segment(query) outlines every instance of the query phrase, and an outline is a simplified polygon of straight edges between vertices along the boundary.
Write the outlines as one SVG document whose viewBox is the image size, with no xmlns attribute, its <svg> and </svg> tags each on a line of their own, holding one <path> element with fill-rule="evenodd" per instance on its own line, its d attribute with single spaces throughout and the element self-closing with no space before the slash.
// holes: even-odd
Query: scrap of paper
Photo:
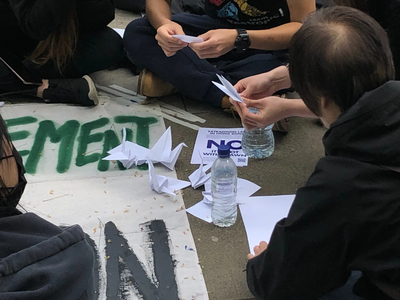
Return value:
<svg viewBox="0 0 400 300">
<path fill-rule="evenodd" d="M 204 199 L 186 210 L 186 211 L 194 216 L 207 222 L 212 222 L 211 215 L 212 204 L 211 189 L 211 183 L 209 180 L 205 185 L 206 192 L 203 192 Z M 238 204 L 242 203 L 249 197 L 261 188 L 257 185 L 247 180 L 238 177 L 238 182 L 237 195 L 236 199 Z"/>
<path fill-rule="evenodd" d="M 172 36 L 179 39 L 184 42 L 189 43 L 200 43 L 205 41 L 202 39 L 203 38 L 191 36 L 186 35 L 182 35 L 176 34 Z"/>
<path fill-rule="evenodd" d="M 254 254 L 254 246 L 258 245 L 261 241 L 265 241 L 268 243 L 275 227 L 276 223 L 287 216 L 294 199 L 296 195 L 282 195 L 278 196 L 270 196 L 252 197 L 242 200 L 242 203 L 239 205 L 241 214 L 247 235 L 250 252 Z"/>
<path fill-rule="evenodd" d="M 211 82 L 227 95 L 235 101 L 240 102 L 245 104 L 239 93 L 236 90 L 232 84 L 225 78 L 222 75 L 216 74 L 221 83 L 218 83 L 214 81 Z"/>
<path fill-rule="evenodd" d="M 217 157 L 217 151 L 220 144 L 228 145 L 231 147 L 230 156 L 238 167 L 247 166 L 248 162 L 248 157 L 242 152 L 241 143 L 243 131 L 243 128 L 200 128 L 198 132 L 194 148 L 191 159 L 191 164 L 201 164 L 203 160 L 204 164 L 210 164 L 214 162 Z"/>
<path fill-rule="evenodd" d="M 191 182 L 181 180 L 174 178 L 155 174 L 155 169 L 153 163 L 150 161 L 148 161 L 149 169 L 149 173 L 150 183 L 151 189 L 157 192 L 158 193 L 166 193 L 174 197 L 176 196 L 175 191 L 177 191 L 189 186 Z"/>
</svg>

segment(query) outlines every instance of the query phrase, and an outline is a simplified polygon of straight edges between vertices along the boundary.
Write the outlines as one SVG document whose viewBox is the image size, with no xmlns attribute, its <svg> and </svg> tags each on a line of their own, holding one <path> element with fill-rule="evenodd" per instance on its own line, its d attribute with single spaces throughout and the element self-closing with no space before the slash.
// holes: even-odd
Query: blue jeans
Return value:
<svg viewBox="0 0 400 300">
<path fill-rule="evenodd" d="M 146 68 L 162 79 L 171 83 L 185 96 L 198 100 L 208 102 L 216 106 L 220 106 L 224 93 L 213 85 L 211 81 L 218 81 L 216 74 L 223 75 L 233 84 L 246 77 L 269 71 L 287 62 L 289 57 L 287 51 L 266 51 L 250 49 L 243 54 L 238 54 L 232 51 L 216 59 L 210 60 L 200 59 L 192 49 L 187 47 L 179 51 L 173 56 L 167 57 L 155 39 L 156 31 L 151 25 L 146 17 L 132 21 L 127 27 L 124 36 L 124 44 L 130 58 L 134 64 L 140 68 Z M 182 13 L 172 16 L 172 20 L 180 24 L 187 35 L 197 36 L 214 29 L 227 28 L 231 29 L 235 28 L 228 22 L 212 18 L 206 15 L 198 15 L 186 13 Z"/>
<path fill-rule="evenodd" d="M 362 275 L 363 274 L 359 271 L 353 271 L 350 276 L 347 282 L 342 286 L 332 291 L 328 294 L 319 299 L 320 300 L 363 300 L 365 299 L 358 296 L 353 293 L 353 286 Z"/>
</svg>

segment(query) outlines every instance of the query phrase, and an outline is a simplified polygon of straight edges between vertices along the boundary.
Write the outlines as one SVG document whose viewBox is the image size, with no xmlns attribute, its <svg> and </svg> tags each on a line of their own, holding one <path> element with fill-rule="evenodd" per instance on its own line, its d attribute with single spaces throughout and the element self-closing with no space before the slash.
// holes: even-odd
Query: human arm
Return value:
<svg viewBox="0 0 400 300">
<path fill-rule="evenodd" d="M 290 13 L 290 22 L 270 29 L 254 30 L 247 30 L 251 43 L 250 48 L 262 50 L 278 50 L 287 49 L 290 41 L 294 34 L 301 26 L 303 18 L 315 10 L 315 0 L 287 0 Z M 201 58 L 215 58 L 227 53 L 235 48 L 234 44 L 237 36 L 237 32 L 236 29 L 218 29 L 214 30 L 211 30 L 199 36 L 205 41 L 201 43 L 193 43 L 189 45 L 197 54 Z"/>
<path fill-rule="evenodd" d="M 309 110 L 301 99 L 288 99 L 275 96 L 271 96 L 256 100 L 243 99 L 247 105 L 232 100 L 231 102 L 235 107 L 241 118 L 242 122 L 246 129 L 251 130 L 251 129 L 267 127 L 269 125 L 287 117 L 294 116 L 313 118 L 317 118 L 317 116 Z M 258 113 L 253 113 L 249 111 L 248 107 L 253 107 L 258 109 Z"/>
<path fill-rule="evenodd" d="M 59 0 L 55 2 L 51 0 L 31 1 L 9 0 L 9 4 L 15 15 L 22 30 L 29 36 L 37 40 L 44 40 L 55 30 L 60 27 L 67 17 L 68 13 L 72 6 L 72 0 Z"/>
<path fill-rule="evenodd" d="M 286 66 L 280 66 L 268 72 L 248 77 L 241 80 L 236 83 L 234 87 L 242 96 L 253 100 L 262 98 L 273 95 L 276 92 L 280 90 L 290 88 L 291 86 L 291 82 L 288 69 Z"/>
<path fill-rule="evenodd" d="M 166 56 L 172 56 L 178 51 L 187 46 L 187 43 L 184 42 L 172 36 L 172 35 L 177 34 L 184 34 L 182 27 L 178 23 L 171 21 L 171 12 L 170 8 L 171 0 L 146 0 L 146 13 L 150 23 L 156 29 L 157 33 L 155 37 Z"/>
</svg>

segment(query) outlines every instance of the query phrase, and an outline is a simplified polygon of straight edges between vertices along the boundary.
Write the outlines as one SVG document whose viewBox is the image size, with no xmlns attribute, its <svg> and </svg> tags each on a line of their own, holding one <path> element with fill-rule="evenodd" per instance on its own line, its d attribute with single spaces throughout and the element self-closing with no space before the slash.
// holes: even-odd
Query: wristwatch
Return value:
<svg viewBox="0 0 400 300">
<path fill-rule="evenodd" d="M 238 33 L 238 35 L 235 41 L 234 45 L 237 53 L 242 53 L 246 51 L 249 47 L 251 44 L 251 42 L 248 34 L 246 30 L 244 29 L 236 29 Z"/>
</svg>

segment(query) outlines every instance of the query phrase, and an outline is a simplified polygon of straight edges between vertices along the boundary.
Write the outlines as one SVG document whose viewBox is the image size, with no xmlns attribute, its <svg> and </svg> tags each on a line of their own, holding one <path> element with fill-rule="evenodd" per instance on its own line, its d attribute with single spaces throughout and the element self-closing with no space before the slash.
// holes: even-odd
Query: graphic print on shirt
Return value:
<svg viewBox="0 0 400 300">
<path fill-rule="evenodd" d="M 277 0 L 271 3 L 263 0 L 208 0 L 205 4 L 206 13 L 211 17 L 223 19 L 232 24 L 239 25 L 259 26 L 266 29 L 278 26 L 290 22 L 290 15 L 286 0 Z"/>
<path fill-rule="evenodd" d="M 230 2 L 218 11 L 218 16 L 219 18 L 228 19 L 230 18 L 239 21 L 238 12 L 238 8 L 232 3 Z"/>
</svg>

